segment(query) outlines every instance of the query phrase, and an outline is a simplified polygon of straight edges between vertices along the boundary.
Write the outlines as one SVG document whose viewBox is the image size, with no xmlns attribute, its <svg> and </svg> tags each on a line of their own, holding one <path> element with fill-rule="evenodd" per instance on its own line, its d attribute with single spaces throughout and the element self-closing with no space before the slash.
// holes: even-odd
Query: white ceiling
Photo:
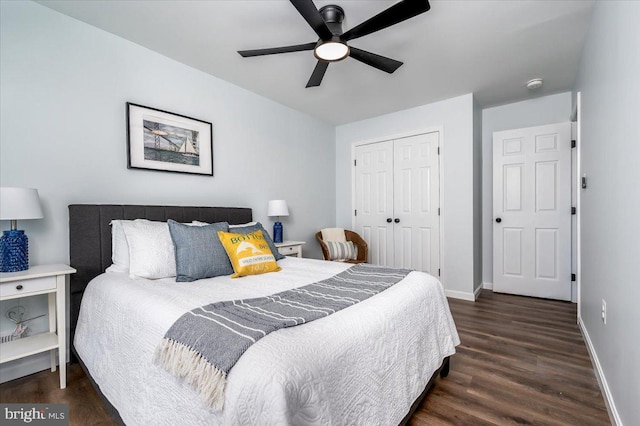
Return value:
<svg viewBox="0 0 640 426">
<path fill-rule="evenodd" d="M 237 50 L 283 46 L 317 41 L 317 36 L 289 2 L 284 0 L 258 1 L 143 1 L 59 1 L 39 0 L 41 4 L 122 37 L 205 72 L 333 124 L 342 124 L 474 92 L 481 107 L 493 106 L 572 89 L 594 1 L 495 1 L 477 0 L 455 1 L 431 0 L 431 11 L 399 24 L 350 42 L 356 47 L 403 61 L 404 65 L 391 75 L 365 65 L 350 58 L 330 65 L 320 87 L 304 88 L 317 61 L 311 51 L 247 58 L 239 57 Z M 396 0 L 359 1 L 349 0 L 315 1 L 317 8 L 327 4 L 339 4 L 345 11 L 345 31 L 394 4 Z M 524 83 L 535 77 L 544 78 L 544 87 L 533 93 L 528 92 Z"/>
</svg>

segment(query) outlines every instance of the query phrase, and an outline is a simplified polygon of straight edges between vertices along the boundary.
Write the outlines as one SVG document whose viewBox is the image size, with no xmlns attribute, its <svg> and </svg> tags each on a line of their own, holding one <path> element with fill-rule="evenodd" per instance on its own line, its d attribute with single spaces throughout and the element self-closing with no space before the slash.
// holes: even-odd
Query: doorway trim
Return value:
<svg viewBox="0 0 640 426">
<path fill-rule="evenodd" d="M 577 320 L 581 318 L 581 241 L 581 195 L 582 191 L 581 184 L 581 132 L 581 92 L 577 92 L 575 106 L 571 116 L 571 122 L 576 121 L 576 160 L 574 174 L 575 172 L 576 183 L 575 187 L 576 195 L 576 246 L 571 248 L 575 251 L 576 259 L 576 286 Z"/>
<path fill-rule="evenodd" d="M 440 187 L 439 190 L 439 202 L 440 206 L 439 225 L 440 230 L 439 241 L 440 248 L 439 252 L 440 274 L 438 278 L 445 288 L 445 293 L 447 292 L 445 284 L 445 274 L 444 261 L 445 257 L 444 242 L 444 217 L 445 213 L 444 204 L 444 156 L 445 152 L 444 147 L 444 125 L 439 125 L 418 130 L 408 131 L 356 141 L 351 142 L 351 213 L 351 227 L 354 228 L 356 220 L 354 212 L 356 207 L 356 193 L 355 189 L 356 183 L 356 175 L 354 163 L 356 156 L 356 147 L 381 142 L 435 132 L 439 132 L 439 143 L 440 153 L 438 157 Z"/>
</svg>

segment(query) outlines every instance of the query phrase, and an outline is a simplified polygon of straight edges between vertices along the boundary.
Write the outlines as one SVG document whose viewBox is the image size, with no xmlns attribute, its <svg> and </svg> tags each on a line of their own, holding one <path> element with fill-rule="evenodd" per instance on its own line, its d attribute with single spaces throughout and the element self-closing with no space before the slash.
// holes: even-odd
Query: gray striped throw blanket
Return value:
<svg viewBox="0 0 640 426">
<path fill-rule="evenodd" d="M 325 280 L 265 297 L 214 303 L 191 310 L 179 318 L 166 333 L 155 352 L 155 362 L 177 377 L 183 378 L 198 390 L 212 408 L 220 411 L 223 407 L 226 376 L 240 357 L 252 344 L 273 331 L 306 323 L 324 317 L 362 301 L 390 287 L 403 279 L 411 270 L 395 269 L 359 264 Z"/>
</svg>

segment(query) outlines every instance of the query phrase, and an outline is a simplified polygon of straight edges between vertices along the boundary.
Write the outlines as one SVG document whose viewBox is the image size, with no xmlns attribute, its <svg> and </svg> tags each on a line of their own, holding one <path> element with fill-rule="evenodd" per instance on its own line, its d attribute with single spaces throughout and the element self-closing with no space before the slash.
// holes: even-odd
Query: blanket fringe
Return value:
<svg viewBox="0 0 640 426">
<path fill-rule="evenodd" d="M 183 378 L 199 392 L 209 406 L 218 411 L 222 410 L 224 402 L 224 393 L 226 382 L 226 373 L 221 371 L 191 348 L 171 339 L 163 338 L 157 347 L 154 356 L 154 362 L 164 368 L 170 373 L 177 377 Z"/>
</svg>

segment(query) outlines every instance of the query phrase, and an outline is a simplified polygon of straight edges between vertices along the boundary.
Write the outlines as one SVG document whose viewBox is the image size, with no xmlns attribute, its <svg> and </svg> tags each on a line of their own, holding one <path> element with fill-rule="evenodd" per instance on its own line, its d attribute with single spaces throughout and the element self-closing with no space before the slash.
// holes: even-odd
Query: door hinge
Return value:
<svg viewBox="0 0 640 426">
<path fill-rule="evenodd" d="M 440 147 L 437 147 L 437 155 L 440 155 Z"/>
<path fill-rule="evenodd" d="M 440 211 L 441 211 L 439 207 L 438 209 L 438 216 L 440 216 Z"/>
<path fill-rule="evenodd" d="M 354 166 L 356 166 L 357 162 L 357 160 L 354 160 Z"/>
<path fill-rule="evenodd" d="M 438 270 L 438 275 L 439 277 L 441 272 L 440 271 L 440 267 Z"/>
<path fill-rule="evenodd" d="M 576 207 L 571 207 L 571 213 L 572 215 L 576 215 L 577 211 Z"/>
<path fill-rule="evenodd" d="M 573 273 L 571 275 L 571 280 L 572 282 L 576 281 L 576 275 L 577 274 Z"/>
<path fill-rule="evenodd" d="M 357 216 L 357 209 L 355 209 L 354 212 L 354 216 Z"/>
<path fill-rule="evenodd" d="M 576 140 L 571 140 L 571 148 L 576 148 Z"/>
</svg>

